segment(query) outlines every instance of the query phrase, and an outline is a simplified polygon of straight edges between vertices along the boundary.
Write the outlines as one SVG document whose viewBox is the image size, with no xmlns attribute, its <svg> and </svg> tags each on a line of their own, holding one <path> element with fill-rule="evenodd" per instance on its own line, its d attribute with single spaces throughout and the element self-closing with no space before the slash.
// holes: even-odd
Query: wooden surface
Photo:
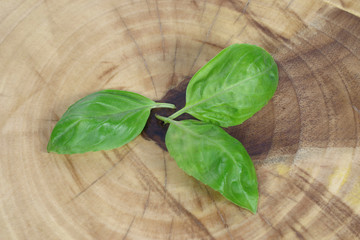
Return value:
<svg viewBox="0 0 360 240">
<path fill-rule="evenodd" d="M 307 1 L 297 0 L 218 0 L 173 1 L 169 0 L 43 0 L 0 0 L 0 129 L 0 239 L 269 239 L 360 239 L 360 7 L 360 2 L 348 0 Z M 263 47 L 272 54 L 278 63 L 280 79 L 277 92 L 270 104 L 241 126 L 228 129 L 231 134 L 244 143 L 256 166 L 260 190 L 259 211 L 255 215 L 234 205 L 215 192 L 182 172 L 161 145 L 161 138 L 143 135 L 127 145 L 116 150 L 74 155 L 47 154 L 46 147 L 52 128 L 70 104 L 90 93 L 107 88 L 122 89 L 139 93 L 156 100 L 165 99 L 170 89 L 179 103 L 184 95 L 182 85 L 204 64 L 222 49 L 232 43 L 252 43 Z"/>
</svg>

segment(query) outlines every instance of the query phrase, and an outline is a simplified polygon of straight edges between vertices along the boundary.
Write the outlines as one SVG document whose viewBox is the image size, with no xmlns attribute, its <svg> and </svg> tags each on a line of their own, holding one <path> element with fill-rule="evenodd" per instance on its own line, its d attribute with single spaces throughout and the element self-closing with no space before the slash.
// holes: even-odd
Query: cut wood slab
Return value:
<svg viewBox="0 0 360 240">
<path fill-rule="evenodd" d="M 76 1 L 0 0 L 0 129 L 0 239 L 252 239 L 360 239 L 360 1 L 330 0 L 282 0 L 278 1 L 256 0 L 192 0 L 186 1 L 164 0 L 80 0 Z M 163 147 L 164 130 L 151 120 L 143 134 L 127 145 L 114 150 L 72 155 L 60 155 L 46 152 L 46 146 L 54 126 L 69 105 L 89 94 L 102 89 L 121 89 L 136 92 L 152 99 L 173 102 L 179 107 L 184 103 L 184 92 L 187 82 L 196 71 L 225 47 L 235 43 L 249 43 L 261 46 L 273 55 L 278 65 L 280 79 L 277 91 L 270 103 L 253 117 L 241 125 L 226 130 L 242 142 L 251 156 L 257 171 L 260 195 L 258 213 L 254 214 L 234 205 L 219 194 L 183 172 Z"/>
</svg>

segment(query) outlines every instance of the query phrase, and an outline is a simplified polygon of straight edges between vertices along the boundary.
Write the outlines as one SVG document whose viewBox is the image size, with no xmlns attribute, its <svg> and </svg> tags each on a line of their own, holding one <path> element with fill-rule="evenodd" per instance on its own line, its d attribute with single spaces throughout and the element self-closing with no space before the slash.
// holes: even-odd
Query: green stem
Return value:
<svg viewBox="0 0 360 240">
<path fill-rule="evenodd" d="M 172 123 L 176 123 L 177 122 L 169 118 L 161 116 L 157 114 L 155 114 L 155 117 L 162 121 L 166 123 L 170 123 L 168 124 Z"/>
<path fill-rule="evenodd" d="M 181 109 L 170 116 L 167 118 L 171 119 L 174 119 L 182 114 L 186 112 L 186 108 L 183 108 Z"/>
<path fill-rule="evenodd" d="M 152 108 L 167 108 L 176 109 L 176 106 L 172 104 L 168 103 L 156 103 L 156 105 Z"/>
</svg>

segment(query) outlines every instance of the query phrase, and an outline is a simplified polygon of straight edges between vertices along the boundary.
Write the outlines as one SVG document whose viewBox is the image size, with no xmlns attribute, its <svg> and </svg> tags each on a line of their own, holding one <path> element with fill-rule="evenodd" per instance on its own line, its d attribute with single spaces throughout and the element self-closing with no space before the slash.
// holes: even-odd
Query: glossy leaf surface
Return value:
<svg viewBox="0 0 360 240">
<path fill-rule="evenodd" d="M 63 154 L 82 153 L 90 151 L 108 150 L 119 147 L 129 142 L 141 133 L 146 123 L 152 108 L 159 107 L 175 107 L 171 104 L 161 103 L 157 103 L 141 95 L 131 92 L 116 90 L 104 90 L 89 95 L 78 101 L 69 108 L 57 123 L 52 132 L 47 148 L 48 152 L 54 152 Z"/>
<path fill-rule="evenodd" d="M 245 121 L 267 104 L 273 95 L 278 85 L 278 71 L 276 63 L 270 54 L 263 49 L 257 46 L 246 44 L 234 44 L 224 49 L 197 72 L 189 82 L 186 93 L 186 106 L 176 114 L 169 118 L 173 118 L 185 112 L 190 114 L 200 120 L 213 123 L 220 126 L 225 127 L 238 125 Z"/>
<path fill-rule="evenodd" d="M 258 197 L 258 185 L 255 170 L 252 162 L 247 152 L 241 143 L 227 133 L 221 128 L 210 123 L 206 123 L 194 120 L 175 121 L 160 117 L 166 122 L 170 122 L 170 126 L 166 135 L 166 145 L 170 154 L 181 168 L 188 174 L 194 177 L 219 192 L 230 201 L 255 213 L 257 209 Z"/>
</svg>

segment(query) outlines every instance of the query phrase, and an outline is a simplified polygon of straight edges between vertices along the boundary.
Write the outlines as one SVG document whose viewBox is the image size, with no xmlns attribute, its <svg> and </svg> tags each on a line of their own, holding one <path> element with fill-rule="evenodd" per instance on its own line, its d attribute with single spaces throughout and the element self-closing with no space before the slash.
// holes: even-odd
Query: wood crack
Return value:
<svg viewBox="0 0 360 240">
<path fill-rule="evenodd" d="M 129 147 L 128 146 L 128 151 L 122 156 L 120 157 L 116 163 L 112 163 L 114 164 L 109 168 L 101 175 L 92 182 L 86 187 L 73 197 L 69 202 L 71 202 L 75 200 L 87 191 L 92 187 L 98 182 L 105 177 L 119 165 L 119 163 L 133 150 Z M 126 144 L 125 146 L 127 146 Z"/>
<path fill-rule="evenodd" d="M 134 222 L 136 217 L 134 216 L 128 227 L 126 232 L 123 238 L 121 239 L 124 240 L 127 238 L 127 237 Z"/>
<path fill-rule="evenodd" d="M 126 23 L 122 17 L 118 9 L 119 8 L 115 8 L 115 11 L 122 24 L 125 28 L 128 35 L 131 39 L 135 45 L 139 56 L 140 56 L 143 62 L 145 68 L 148 74 L 152 84 L 154 91 L 156 99 L 158 96 L 157 90 L 155 84 L 152 74 L 150 70 L 147 62 L 141 49 L 136 40 L 132 34 Z"/>
<path fill-rule="evenodd" d="M 166 200 L 165 202 L 176 215 L 186 217 L 187 219 L 187 224 L 190 229 L 193 229 L 192 232 L 197 234 L 201 234 L 201 236 L 205 236 L 210 239 L 215 239 L 207 228 L 203 224 L 199 219 L 186 209 L 169 193 L 165 189 L 163 184 L 159 182 L 157 178 L 153 174 L 139 158 L 134 154 L 132 160 L 133 166 L 140 175 L 142 180 L 148 184 L 151 190 L 161 195 Z M 165 197 L 166 194 L 166 199 Z"/>
<path fill-rule="evenodd" d="M 192 71 L 203 49 L 205 44 L 205 42 L 207 42 L 210 35 L 213 27 L 218 18 L 221 7 L 221 6 L 223 2 L 221 2 L 221 3 L 218 7 L 217 11 L 210 26 L 211 27 L 209 27 L 204 40 L 202 42 L 204 43 L 202 43 L 196 56 L 189 71 L 188 75 L 191 75 L 191 71 Z"/>
</svg>

